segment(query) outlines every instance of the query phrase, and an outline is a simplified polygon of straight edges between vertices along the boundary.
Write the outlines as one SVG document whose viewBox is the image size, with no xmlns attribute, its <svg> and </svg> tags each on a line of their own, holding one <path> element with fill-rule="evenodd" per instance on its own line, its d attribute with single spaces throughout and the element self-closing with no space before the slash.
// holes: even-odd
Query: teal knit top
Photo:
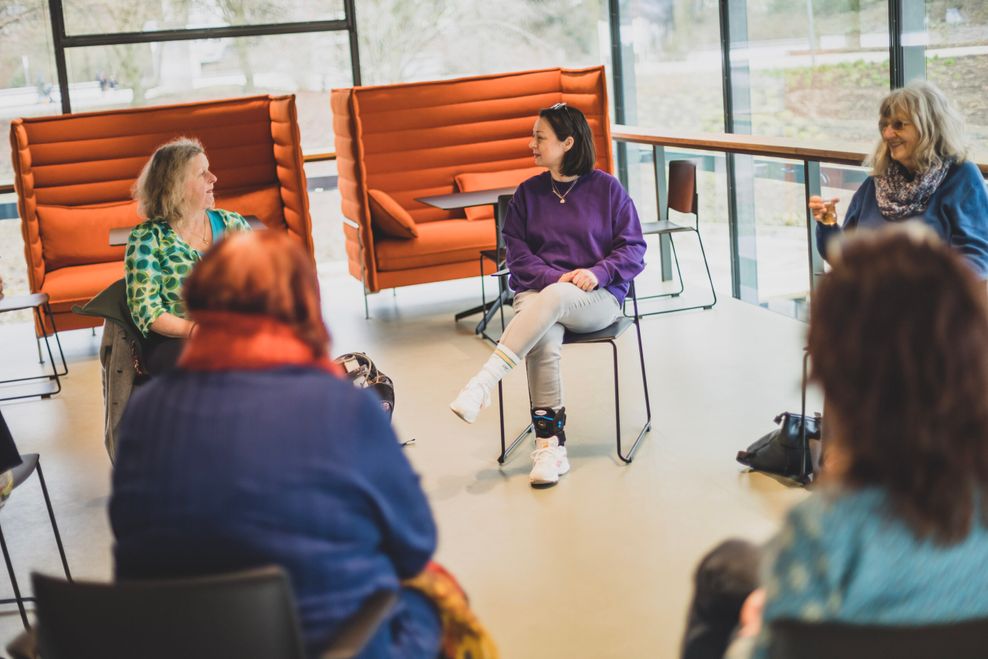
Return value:
<svg viewBox="0 0 988 659">
<path fill-rule="evenodd" d="M 779 533 L 768 543 L 762 581 L 767 593 L 762 630 L 753 657 L 768 657 L 769 627 L 772 621 L 784 618 L 862 624 L 903 625 L 946 623 L 988 615 L 988 529 L 976 519 L 967 538 L 947 547 L 928 539 L 920 539 L 892 513 L 885 492 L 873 488 L 839 494 L 820 492 L 793 508 Z"/>
</svg>

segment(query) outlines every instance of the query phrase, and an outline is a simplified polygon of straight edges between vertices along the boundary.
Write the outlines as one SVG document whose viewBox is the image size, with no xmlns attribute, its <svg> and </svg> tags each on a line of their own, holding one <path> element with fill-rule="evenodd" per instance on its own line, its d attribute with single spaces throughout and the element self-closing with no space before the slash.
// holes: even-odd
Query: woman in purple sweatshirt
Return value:
<svg viewBox="0 0 988 659">
<path fill-rule="evenodd" d="M 492 388 L 524 358 L 526 362 L 536 438 L 530 482 L 533 486 L 553 486 L 569 468 L 565 446 L 565 416 L 559 367 L 561 347 L 565 329 L 582 334 L 606 328 L 619 316 L 632 279 L 644 268 L 645 244 L 634 203 L 616 178 L 593 167 L 596 160 L 592 134 L 583 112 L 561 102 L 540 111 L 530 144 L 536 164 L 549 170 L 522 183 L 511 201 L 503 226 L 510 286 L 515 293 L 515 314 L 490 358 L 449 406 L 463 420 L 472 424 L 481 410 L 490 404 Z"/>
</svg>

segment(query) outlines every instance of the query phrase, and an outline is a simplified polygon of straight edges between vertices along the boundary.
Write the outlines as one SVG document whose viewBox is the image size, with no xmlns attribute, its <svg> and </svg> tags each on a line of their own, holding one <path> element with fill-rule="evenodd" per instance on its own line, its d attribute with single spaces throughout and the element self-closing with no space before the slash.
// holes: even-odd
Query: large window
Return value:
<svg viewBox="0 0 988 659">
<path fill-rule="evenodd" d="M 304 152 L 330 150 L 332 143 L 331 117 L 327 96 L 329 88 L 351 85 L 348 38 L 345 32 L 315 32 L 298 34 L 111 45 L 68 49 L 66 55 L 73 111 L 89 111 L 114 107 L 164 104 L 265 93 L 296 94 Z"/>
<path fill-rule="evenodd" d="M 909 42 L 925 46 L 926 77 L 937 84 L 957 105 L 966 118 L 975 157 L 982 161 L 988 160 L 988 105 L 985 82 L 988 77 L 988 4 L 981 0 L 925 0 L 925 32 L 919 30 L 907 33 Z"/>
<path fill-rule="evenodd" d="M 0 130 L 3 136 L 3 144 L 7 144 L 10 121 L 18 117 L 61 114 L 53 54 L 51 26 L 48 17 L 48 0 L 28 0 L 23 2 L 0 2 Z M 0 183 L 9 183 L 13 177 L 9 148 L 5 147 L 0 150 Z"/>
<path fill-rule="evenodd" d="M 717 0 L 697 0 L 689 2 L 651 2 L 644 0 L 622 0 L 620 7 L 622 47 L 625 52 L 624 67 L 627 123 L 644 126 L 661 126 L 664 130 L 718 132 L 724 129 L 720 32 Z"/>
<path fill-rule="evenodd" d="M 749 104 L 736 103 L 735 110 L 741 120 L 746 113 L 750 118 L 750 132 L 759 135 L 800 137 L 817 144 L 829 141 L 869 142 L 876 139 L 875 118 L 880 100 L 889 89 L 889 55 L 888 6 L 885 0 L 819 0 L 804 2 L 780 0 L 747 0 L 745 15 L 732 16 L 732 33 L 747 34 L 747 39 L 740 43 L 732 38 L 731 61 L 739 61 L 747 68 Z M 736 86 L 746 82 L 735 79 Z"/>
<path fill-rule="evenodd" d="M 382 84 L 558 66 L 576 67 L 601 64 L 608 51 L 606 0 L 562 0 L 550 3 L 527 0 L 469 1 L 424 0 L 417 2 L 402 0 L 361 0 L 356 7 L 363 83 Z"/>
</svg>

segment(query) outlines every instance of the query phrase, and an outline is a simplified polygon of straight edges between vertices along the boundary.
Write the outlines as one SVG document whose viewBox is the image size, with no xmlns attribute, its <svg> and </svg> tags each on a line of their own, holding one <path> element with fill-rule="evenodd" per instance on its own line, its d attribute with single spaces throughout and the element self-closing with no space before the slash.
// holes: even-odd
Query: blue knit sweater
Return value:
<svg viewBox="0 0 988 659">
<path fill-rule="evenodd" d="M 309 653 L 328 642 L 341 623 L 374 591 L 399 589 L 399 580 L 419 573 L 435 551 L 436 531 L 428 502 L 378 402 L 368 393 L 319 369 L 289 367 L 268 371 L 170 372 L 135 390 L 122 420 L 109 510 L 115 538 L 116 574 L 121 578 L 181 576 L 229 571 L 266 564 L 280 564 L 290 574 Z"/>
<path fill-rule="evenodd" d="M 969 161 L 951 165 L 943 182 L 934 192 L 926 209 L 913 219 L 918 219 L 930 227 L 946 242 L 963 254 L 982 278 L 988 277 L 988 193 L 985 186 L 985 181 L 976 165 Z M 882 215 L 878 208 L 875 196 L 875 183 L 873 177 L 869 177 L 854 194 L 848 208 L 843 226 L 844 230 L 860 227 L 873 229 L 880 228 L 893 221 Z M 843 230 L 835 226 L 826 226 L 817 224 L 817 244 L 821 256 L 826 257 L 826 248 L 829 241 Z"/>
</svg>

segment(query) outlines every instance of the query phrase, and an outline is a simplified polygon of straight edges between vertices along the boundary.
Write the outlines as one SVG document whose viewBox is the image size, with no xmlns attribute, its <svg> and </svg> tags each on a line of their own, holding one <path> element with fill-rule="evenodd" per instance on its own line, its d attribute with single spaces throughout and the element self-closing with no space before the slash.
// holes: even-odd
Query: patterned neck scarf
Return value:
<svg viewBox="0 0 988 659">
<path fill-rule="evenodd" d="M 877 205 L 882 215 L 892 220 L 900 220 L 920 214 L 925 210 L 933 193 L 943 181 L 952 162 L 951 160 L 944 160 L 938 165 L 933 166 L 924 172 L 910 177 L 908 170 L 898 162 L 893 161 L 884 175 L 875 177 Z"/>
</svg>

